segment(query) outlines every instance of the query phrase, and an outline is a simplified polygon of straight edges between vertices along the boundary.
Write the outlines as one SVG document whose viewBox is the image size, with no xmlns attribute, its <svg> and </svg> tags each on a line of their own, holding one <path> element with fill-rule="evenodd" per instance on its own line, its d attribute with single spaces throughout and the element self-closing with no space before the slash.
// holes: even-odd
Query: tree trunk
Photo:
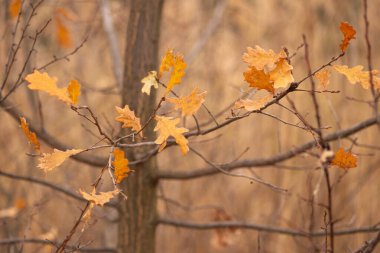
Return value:
<svg viewBox="0 0 380 253">
<path fill-rule="evenodd" d="M 160 24 L 163 0 L 131 0 L 129 18 L 126 39 L 126 43 L 124 77 L 122 95 L 123 106 L 127 104 L 141 120 L 142 124 L 146 122 L 156 105 L 156 92 L 152 90 L 150 96 L 141 93 L 142 84 L 140 80 L 147 75 L 149 71 L 157 69 L 158 57 L 158 47 L 160 30 Z M 151 178 L 157 168 L 156 158 L 152 158 L 147 161 L 131 168 L 135 171 L 130 174 L 122 187 L 127 190 L 128 200 L 121 203 L 121 212 L 118 235 L 118 252 L 123 253 L 147 253 L 155 251 L 156 207 L 156 189 L 157 183 Z M 138 159 L 141 155 L 147 151 L 147 148 L 144 148 L 127 153 L 129 160 Z M 153 124 L 151 123 L 143 132 L 145 137 L 150 140 L 154 139 Z"/>
</svg>

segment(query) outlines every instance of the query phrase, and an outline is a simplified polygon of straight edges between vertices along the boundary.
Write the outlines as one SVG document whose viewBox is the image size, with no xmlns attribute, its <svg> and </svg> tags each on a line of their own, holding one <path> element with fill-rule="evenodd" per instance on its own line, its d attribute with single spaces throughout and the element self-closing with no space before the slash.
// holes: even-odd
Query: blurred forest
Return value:
<svg viewBox="0 0 380 253">
<path fill-rule="evenodd" d="M 357 34 L 346 55 L 337 63 L 351 66 L 362 65 L 367 69 L 367 54 L 365 42 L 362 0 L 316 0 L 305 1 L 275 0 L 199 0 L 185 1 L 165 0 L 162 16 L 159 57 L 163 57 L 168 47 L 183 53 L 188 66 L 181 85 L 175 88 L 177 93 L 188 94 L 196 85 L 207 92 L 205 104 L 213 114 L 217 114 L 242 96 L 248 89 L 242 74 L 246 67 L 241 58 L 247 47 L 256 45 L 278 52 L 283 46 L 296 55 L 291 59 L 295 81 L 307 76 L 302 37 L 303 33 L 307 37 L 312 68 L 315 69 L 340 53 L 339 47 L 342 37 L 339 27 L 340 22 L 346 21 L 355 27 Z M 161 180 L 158 186 L 158 215 L 176 219 L 205 223 L 222 218 L 302 231 L 319 230 L 323 232 L 325 211 L 326 193 L 322 170 L 316 170 L 317 161 L 312 150 L 283 163 L 272 166 L 241 168 L 234 172 L 254 176 L 289 191 L 285 194 L 245 179 L 218 174 L 191 180 Z M 91 105 L 108 132 L 117 132 L 120 126 L 115 120 L 115 105 L 121 106 L 115 63 L 101 11 L 102 1 L 90 0 L 46 0 L 33 20 L 31 32 L 50 18 L 54 18 L 37 42 L 36 49 L 26 70 L 26 74 L 56 57 L 70 53 L 87 38 L 83 46 L 66 60 L 59 61 L 45 68 L 49 75 L 57 77 L 61 86 L 76 78 L 82 85 L 81 104 Z M 334 210 L 337 230 L 375 226 L 380 222 L 380 183 L 379 129 L 375 126 L 330 144 L 333 150 L 353 147 L 352 152 L 359 157 L 358 167 L 347 171 L 335 167 L 329 168 L 333 186 Z M 10 216 L 0 217 L 0 241 L 9 238 L 35 238 L 61 241 L 71 228 L 84 203 L 38 184 L 0 176 L 0 211 L 16 206 L 18 210 Z M 213 162 L 222 164 L 241 159 L 266 158 L 312 140 L 309 133 L 260 114 L 237 121 L 220 131 L 192 139 L 191 145 Z M 162 224 L 157 227 L 156 252 L 324 252 L 325 236 L 307 238 L 247 229 L 203 230 L 186 229 Z M 75 193 L 80 189 L 90 190 L 97 177 L 99 168 L 69 160 L 60 168 L 47 175 L 37 168 L 37 159 L 26 154 L 32 152 L 17 122 L 4 110 L 0 110 L 0 171 L 41 179 Z M 44 94 L 33 93 L 22 84 L 8 99 L 37 125 L 69 146 L 81 148 L 93 145 L 99 138 L 91 134 L 93 127 L 55 100 Z M 329 89 L 341 92 L 317 94 L 321 107 L 326 134 L 346 128 L 374 115 L 369 105 L 349 98 L 371 100 L 371 92 L 348 83 L 341 75 L 332 74 Z M 75 235 L 72 244 L 81 242 L 91 248 L 114 248 L 117 243 L 117 211 L 109 207 L 97 207 L 87 228 Z M 166 171 L 190 171 L 209 166 L 190 151 L 185 158 L 176 147 L 158 154 L 159 168 Z M 126 40 L 129 0 L 109 0 L 109 5 L 122 61 Z M 0 80 L 6 63 L 15 22 L 8 14 L 8 0 L 0 0 Z M 369 4 L 370 37 L 372 45 L 373 68 L 379 68 L 380 43 L 379 0 L 371 0 Z M 336 252 L 352 252 L 373 237 L 375 233 L 355 233 L 335 237 Z M 64 8 L 67 14 L 64 20 L 72 40 L 67 46 L 57 42 L 54 15 L 56 8 Z M 295 92 L 289 95 L 303 116 L 313 122 L 314 114 L 309 92 Z M 52 252 L 53 246 L 40 244 L 0 245 L 0 252 Z M 297 123 L 299 119 L 279 106 L 274 106 L 265 111 L 287 122 Z M 16 60 L 19 69 L 30 49 L 27 43 Z M 200 110 L 197 115 L 201 123 L 211 118 L 205 110 Z M 190 120 L 181 123 L 188 128 L 195 128 L 194 122 Z M 221 122 L 231 114 L 227 109 L 220 117 Z M 310 89 L 310 81 L 302 83 L 302 89 Z M 43 143 L 45 153 L 54 149 Z M 107 189 L 110 184 L 106 179 L 101 188 Z M 10 81 L 18 79 L 16 72 L 10 76 Z M 104 156 L 104 151 L 94 151 L 95 155 Z M 353 145 L 354 141 L 373 147 Z"/>
</svg>

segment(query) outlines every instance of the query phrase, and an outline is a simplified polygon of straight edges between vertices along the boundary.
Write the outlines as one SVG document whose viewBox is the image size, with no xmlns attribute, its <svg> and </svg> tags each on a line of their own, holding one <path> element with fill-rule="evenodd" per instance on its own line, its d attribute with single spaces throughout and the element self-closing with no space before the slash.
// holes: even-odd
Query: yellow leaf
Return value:
<svg viewBox="0 0 380 253">
<path fill-rule="evenodd" d="M 73 102 L 72 101 L 68 95 L 67 92 L 67 88 L 58 88 L 56 82 L 57 84 L 57 80 L 56 78 L 52 78 L 46 73 L 41 73 L 37 70 L 35 70 L 33 74 L 31 74 L 27 75 L 25 79 L 29 82 L 28 88 L 32 90 L 39 90 L 47 93 L 52 96 L 54 96 L 63 101 L 69 104 Z"/>
<path fill-rule="evenodd" d="M 97 195 L 94 187 L 91 194 L 85 192 L 80 189 L 79 191 L 82 196 L 87 200 L 96 205 L 102 206 L 107 203 L 115 196 L 120 192 L 118 191 L 120 190 L 116 189 L 113 191 L 104 192 L 100 192 Z"/>
<path fill-rule="evenodd" d="M 144 84 L 141 91 L 143 92 L 141 93 L 147 93 L 145 94 L 150 95 L 150 93 L 152 86 L 157 89 L 158 88 L 157 73 L 156 71 L 151 71 L 147 74 L 149 75 L 145 77 L 140 81 Z"/>
<path fill-rule="evenodd" d="M 179 118 L 173 119 L 171 117 L 157 116 L 155 118 L 157 122 L 157 124 L 154 130 L 159 132 L 159 136 L 158 137 L 155 141 L 155 143 L 160 145 L 159 150 L 160 153 L 165 147 L 167 142 L 167 139 L 171 136 L 175 137 L 176 142 L 180 147 L 182 153 L 185 154 L 189 151 L 188 142 L 188 141 L 183 135 L 183 133 L 190 131 L 189 130 L 185 128 L 178 128 L 175 126 L 179 123 L 180 119 Z"/>
<path fill-rule="evenodd" d="M 8 11 L 9 14 L 11 18 L 15 19 L 18 15 L 21 9 L 22 5 L 22 1 L 20 0 L 11 0 L 9 4 Z"/>
<path fill-rule="evenodd" d="M 364 89 L 369 89 L 370 85 L 370 80 L 369 71 L 363 71 L 363 66 L 359 65 L 356 66 L 351 68 L 345 65 L 334 65 L 333 68 L 338 72 L 346 76 L 346 77 L 351 84 L 360 83 Z M 379 72 L 377 70 L 373 70 L 372 72 L 373 76 L 373 81 L 375 90 L 380 88 L 380 77 L 376 76 Z"/>
<path fill-rule="evenodd" d="M 81 86 L 80 85 L 77 81 L 78 80 L 71 80 L 67 88 L 67 90 L 69 97 L 70 98 L 73 105 L 76 105 L 78 101 L 78 98 L 81 92 L 80 90 Z"/>
<path fill-rule="evenodd" d="M 357 157 L 350 152 L 345 152 L 343 147 L 341 147 L 335 154 L 334 158 L 331 162 L 332 165 L 335 165 L 341 168 L 346 169 L 357 167 Z"/>
<path fill-rule="evenodd" d="M 122 108 L 115 106 L 116 110 L 119 114 L 119 116 L 114 119 L 117 121 L 123 123 L 122 128 L 133 128 L 131 129 L 137 132 L 138 132 L 142 129 L 139 118 L 135 116 L 134 112 L 130 110 L 128 105 L 124 105 L 126 106 L 123 108 Z M 140 132 L 140 136 L 143 136 L 142 132 Z"/>
<path fill-rule="evenodd" d="M 274 81 L 270 80 L 270 75 L 265 73 L 263 70 L 258 70 L 254 67 L 251 67 L 248 69 L 243 73 L 245 81 L 249 82 L 249 86 L 255 88 L 259 90 L 264 89 L 272 93 L 274 93 L 274 89 L 273 82 Z"/>
<path fill-rule="evenodd" d="M 183 55 L 179 54 L 174 54 L 173 50 L 167 50 L 167 52 L 161 63 L 158 78 L 162 78 L 161 77 L 164 71 L 169 71 L 171 67 L 173 69 L 170 75 L 170 79 L 167 86 L 166 90 L 166 94 L 167 93 L 172 90 L 174 86 L 180 84 L 182 78 L 184 74 L 184 71 L 186 67 L 187 66 L 185 62 L 184 63 Z"/>
<path fill-rule="evenodd" d="M 174 104 L 175 106 L 175 110 L 181 110 L 182 112 L 182 117 L 187 116 L 191 116 L 195 114 L 199 109 L 205 100 L 204 101 L 205 94 L 206 96 L 207 91 L 200 91 L 198 87 L 196 87 L 188 96 L 184 96 L 179 98 L 167 98 L 166 101 L 167 101 Z"/>
<path fill-rule="evenodd" d="M 269 94 L 265 96 L 260 98 L 252 99 L 254 100 L 248 99 L 240 99 L 235 103 L 234 108 L 235 109 L 239 109 L 243 108 L 248 111 L 253 111 L 258 110 L 265 106 L 267 102 L 269 102 L 272 98 L 272 94 Z"/>
<path fill-rule="evenodd" d="M 329 84 L 330 74 L 331 73 L 329 69 L 325 69 L 316 73 L 315 76 L 319 82 L 319 86 L 324 90 L 326 90 Z"/>
<path fill-rule="evenodd" d="M 291 70 L 292 72 L 293 67 L 289 64 L 285 58 L 281 58 L 276 64 L 276 66 L 273 70 L 269 72 L 270 78 L 270 80 L 274 82 L 273 83 L 274 88 L 278 88 L 282 87 L 283 88 L 287 86 L 289 84 L 294 81 L 294 80 Z"/>
<path fill-rule="evenodd" d="M 276 62 L 280 60 L 278 59 L 285 58 L 286 58 L 286 53 L 282 49 L 279 54 L 277 54 L 272 50 L 270 49 L 267 51 L 256 45 L 254 49 L 250 47 L 247 48 L 247 53 L 244 53 L 242 57 L 243 61 L 247 63 L 249 67 L 253 67 L 258 70 L 264 70 L 266 73 L 272 70 L 276 67 Z"/>
<path fill-rule="evenodd" d="M 20 117 L 21 127 L 25 135 L 28 139 L 29 143 L 33 144 L 35 150 L 39 152 L 40 152 L 40 144 L 35 133 L 29 130 L 29 128 L 25 118 L 24 117 Z"/>
<path fill-rule="evenodd" d="M 116 148 L 113 153 L 114 155 L 114 160 L 112 163 L 114 167 L 115 172 L 114 170 L 115 179 L 116 183 L 120 183 L 125 177 L 127 177 L 130 170 L 128 166 L 128 159 L 125 158 L 124 151 L 117 148 Z"/>
<path fill-rule="evenodd" d="M 344 37 L 340 45 L 342 52 L 345 52 L 347 49 L 349 45 L 350 40 L 355 39 L 356 39 L 355 34 L 356 36 L 356 32 L 355 30 L 349 23 L 345 22 L 341 22 L 340 27 L 341 32 L 342 32 Z"/>
<path fill-rule="evenodd" d="M 39 158 L 39 163 L 37 167 L 41 168 L 46 173 L 56 168 L 62 164 L 67 158 L 73 155 L 75 155 L 83 151 L 84 150 L 78 149 L 74 149 L 65 151 L 61 151 L 56 149 L 55 148 L 53 153 L 43 153 L 41 158 Z"/>
</svg>

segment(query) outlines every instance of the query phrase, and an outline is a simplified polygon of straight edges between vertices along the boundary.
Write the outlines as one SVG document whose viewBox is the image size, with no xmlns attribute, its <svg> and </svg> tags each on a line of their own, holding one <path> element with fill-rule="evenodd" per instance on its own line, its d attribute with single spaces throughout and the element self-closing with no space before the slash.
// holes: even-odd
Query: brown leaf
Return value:
<svg viewBox="0 0 380 253">
<path fill-rule="evenodd" d="M 175 106 L 175 110 L 181 110 L 182 112 L 182 117 L 187 116 L 191 116 L 195 114 L 199 109 L 205 100 L 204 101 L 205 94 L 206 96 L 207 91 L 202 91 L 197 87 L 193 89 L 193 91 L 187 96 L 183 96 L 179 98 L 167 98 L 166 101 L 167 101 L 174 104 Z"/>
<path fill-rule="evenodd" d="M 135 116 L 134 112 L 131 110 L 130 110 L 128 105 L 125 105 L 124 109 L 117 106 L 115 106 L 116 110 L 119 115 L 114 119 L 117 121 L 123 123 L 122 128 L 130 128 L 136 132 L 139 132 L 141 129 L 140 119 L 139 118 Z M 141 137 L 143 136 L 142 132 L 139 133 Z"/>
<path fill-rule="evenodd" d="M 350 42 L 350 40 L 355 39 L 356 39 L 355 34 L 356 36 L 356 32 L 355 30 L 349 23 L 345 22 L 341 22 L 340 27 L 341 32 L 342 32 L 344 37 L 340 46 L 342 52 L 346 52 Z"/>
<path fill-rule="evenodd" d="M 40 144 L 37 138 L 37 136 L 34 132 L 30 131 L 27 123 L 25 118 L 24 117 L 20 117 L 21 126 L 20 124 L 20 126 L 22 129 L 29 142 L 29 143 L 33 144 L 34 148 L 37 152 L 40 152 Z"/>
<path fill-rule="evenodd" d="M 180 147 L 182 153 L 185 154 L 189 151 L 188 142 L 188 141 L 183 135 L 183 133 L 190 131 L 189 130 L 185 128 L 177 128 L 176 125 L 180 122 L 179 118 L 174 119 L 170 117 L 158 116 L 155 117 L 157 124 L 153 131 L 159 131 L 159 135 L 158 137 L 155 141 L 156 144 L 160 145 L 159 150 L 160 153 L 165 147 L 167 142 L 167 139 L 171 136 L 175 137 L 176 142 Z"/>
</svg>

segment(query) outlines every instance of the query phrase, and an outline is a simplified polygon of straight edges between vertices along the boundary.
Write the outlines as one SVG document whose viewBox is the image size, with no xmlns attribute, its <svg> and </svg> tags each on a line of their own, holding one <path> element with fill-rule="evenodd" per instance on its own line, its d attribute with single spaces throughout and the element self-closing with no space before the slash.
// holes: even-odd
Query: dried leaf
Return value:
<svg viewBox="0 0 380 253">
<path fill-rule="evenodd" d="M 22 5 L 22 1 L 20 0 L 11 0 L 9 4 L 8 11 L 10 17 L 14 19 L 17 17 L 21 9 Z"/>
<path fill-rule="evenodd" d="M 286 54 L 282 49 L 279 54 L 277 54 L 272 50 L 270 49 L 267 51 L 256 45 L 254 49 L 250 47 L 247 48 L 247 52 L 243 54 L 243 58 L 242 56 L 243 61 L 247 63 L 249 67 L 253 67 L 258 70 L 264 70 L 266 74 L 267 73 L 272 70 L 276 67 L 276 63 L 282 58 L 286 58 Z"/>
<path fill-rule="evenodd" d="M 102 192 L 101 192 L 98 194 L 97 195 L 94 187 L 91 194 L 85 192 L 80 189 L 79 191 L 82 196 L 87 200 L 96 205 L 102 206 L 107 203 L 115 196 L 120 192 L 118 191 L 120 190 L 116 189 L 114 191 Z"/>
<path fill-rule="evenodd" d="M 128 159 L 125 158 L 125 155 L 123 150 L 116 148 L 113 153 L 114 155 L 114 160 L 112 163 L 114 167 L 115 170 L 114 173 L 116 183 L 120 183 L 123 179 L 127 177 L 130 170 L 128 166 Z"/>
<path fill-rule="evenodd" d="M 62 164 L 67 158 L 73 155 L 75 155 L 83 151 L 84 150 L 78 149 L 74 149 L 70 150 L 62 151 L 55 149 L 54 149 L 53 153 L 43 153 L 41 158 L 39 158 L 39 163 L 37 167 L 41 168 L 46 173 L 56 168 Z"/>
<path fill-rule="evenodd" d="M 345 65 L 334 65 L 333 68 L 338 72 L 346 76 L 346 77 L 351 84 L 360 83 L 363 88 L 365 89 L 369 89 L 371 85 L 370 84 L 370 80 L 369 71 L 363 71 L 363 66 L 359 65 L 356 66 L 351 68 Z M 377 76 L 375 76 L 379 73 L 376 69 L 372 71 L 373 77 L 373 81 L 375 90 L 380 88 L 380 78 Z"/>
<path fill-rule="evenodd" d="M 161 63 L 158 78 L 162 78 L 161 77 L 164 71 L 169 71 L 171 67 L 173 69 L 170 75 L 170 79 L 167 86 L 166 90 L 166 94 L 167 93 L 172 90 L 174 86 L 180 84 L 182 78 L 184 74 L 184 71 L 187 65 L 184 61 L 183 55 L 179 54 L 174 54 L 173 50 L 167 50 L 166 54 Z"/>
<path fill-rule="evenodd" d="M 149 75 L 145 77 L 140 81 L 144 84 L 141 91 L 143 92 L 141 93 L 147 93 L 145 94 L 150 95 L 151 88 L 153 87 L 156 89 L 158 88 L 157 73 L 156 71 L 151 71 L 147 74 Z"/>
<path fill-rule="evenodd" d="M 236 240 L 238 235 L 240 234 L 240 230 L 237 228 L 230 227 L 232 228 L 219 228 L 215 229 L 215 232 L 213 237 L 212 238 L 212 244 L 215 248 L 222 249 L 233 244 Z M 217 209 L 216 211 L 215 209 L 213 220 L 216 222 L 222 222 L 231 221 L 232 217 L 222 209 Z"/>
<path fill-rule="evenodd" d="M 29 128 L 25 118 L 24 117 L 20 117 L 21 127 L 23 131 L 29 142 L 29 143 L 33 144 L 34 148 L 37 152 L 40 152 L 40 144 L 35 133 L 29 130 Z"/>
<path fill-rule="evenodd" d="M 198 87 L 197 87 L 193 89 L 193 90 L 188 96 L 184 96 L 179 98 L 167 98 L 166 101 L 167 101 L 174 104 L 175 106 L 175 110 L 181 110 L 182 112 L 182 117 L 187 116 L 191 116 L 195 114 L 199 109 L 205 100 L 203 99 L 206 95 L 207 91 L 200 91 Z"/>
<path fill-rule="evenodd" d="M 319 82 L 319 86 L 324 90 L 326 90 L 329 84 L 331 71 L 329 69 L 325 69 L 316 73 L 315 76 Z"/>
<path fill-rule="evenodd" d="M 263 70 L 258 70 L 254 67 L 252 67 L 248 69 L 243 73 L 245 81 L 249 82 L 249 86 L 255 88 L 259 90 L 264 89 L 272 93 L 274 93 L 274 89 L 273 82 L 270 78 L 270 74 L 265 74 Z"/>
<path fill-rule="evenodd" d="M 72 43 L 72 38 L 71 33 L 64 20 L 71 19 L 73 15 L 71 14 L 63 8 L 57 8 L 55 12 L 54 18 L 56 30 L 56 38 L 59 45 L 64 48 L 68 48 L 72 47 L 73 41 Z"/>
<path fill-rule="evenodd" d="M 335 165 L 341 168 L 346 169 L 357 167 L 357 157 L 350 152 L 347 152 L 347 154 L 342 146 L 335 154 L 334 158 L 331 163 L 333 165 Z"/>
<path fill-rule="evenodd" d="M 124 105 L 126 106 L 123 108 L 122 108 L 115 106 L 117 113 L 118 111 L 119 116 L 114 119 L 117 121 L 123 123 L 122 128 L 132 128 L 135 132 L 139 132 L 141 129 L 140 119 L 139 118 L 135 116 L 134 112 L 131 110 L 130 110 L 128 105 Z M 140 136 L 142 137 L 143 136 L 142 132 L 140 132 Z"/>
<path fill-rule="evenodd" d="M 80 85 L 77 81 L 78 80 L 71 80 L 67 88 L 67 90 L 69 97 L 71 100 L 73 105 L 76 105 L 78 101 L 78 98 L 81 92 L 80 90 L 81 86 Z"/>
<path fill-rule="evenodd" d="M 258 110 L 265 106 L 267 102 L 268 102 L 272 99 L 272 95 L 270 94 L 268 94 L 268 95 L 261 98 L 253 99 L 255 100 L 247 99 L 240 99 L 235 103 L 234 108 L 235 109 L 241 109 L 243 108 L 248 111 L 253 111 Z"/>
<path fill-rule="evenodd" d="M 342 22 L 340 25 L 340 29 L 343 34 L 344 37 L 341 44 L 340 45 L 342 52 L 346 52 L 347 49 L 349 45 L 350 40 L 355 39 L 356 39 L 355 34 L 356 36 L 356 32 L 355 30 L 350 24 L 346 22 Z"/>
<path fill-rule="evenodd" d="M 179 118 L 174 119 L 170 117 L 158 116 L 155 117 L 157 124 L 154 130 L 159 132 L 159 135 L 155 142 L 155 143 L 160 145 L 159 150 L 160 153 L 165 147 L 167 142 L 167 139 L 171 136 L 175 137 L 176 142 L 180 147 L 182 153 L 185 154 L 189 151 L 188 142 L 188 141 L 183 135 L 183 133 L 190 131 L 189 130 L 185 128 L 177 128 L 176 125 L 180 122 Z"/>
<path fill-rule="evenodd" d="M 294 80 L 291 70 L 292 72 L 293 67 L 289 64 L 285 58 L 281 58 L 276 64 L 276 66 L 270 73 L 269 71 L 270 79 L 273 83 L 274 88 L 278 88 L 282 87 L 283 88 L 287 86 L 289 84 L 294 81 Z"/>
</svg>

